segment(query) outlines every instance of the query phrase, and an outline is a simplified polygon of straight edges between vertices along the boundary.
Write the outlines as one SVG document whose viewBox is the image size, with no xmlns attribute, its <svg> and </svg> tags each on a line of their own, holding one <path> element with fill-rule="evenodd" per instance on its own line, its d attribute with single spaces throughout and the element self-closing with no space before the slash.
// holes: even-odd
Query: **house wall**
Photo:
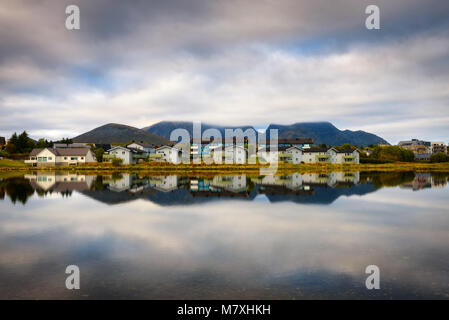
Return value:
<svg viewBox="0 0 449 320">
<path fill-rule="evenodd" d="M 156 151 L 157 154 L 161 154 L 163 155 L 163 159 L 167 162 L 174 163 L 179 163 L 181 158 L 178 153 L 179 151 L 183 152 L 182 151 L 175 148 L 164 148 Z"/>
<path fill-rule="evenodd" d="M 47 149 L 44 149 L 35 157 L 37 165 L 38 166 L 54 166 L 56 163 L 56 155 L 55 155 Z M 39 162 L 39 157 L 42 160 L 40 161 Z M 45 158 L 45 162 L 44 160 Z"/>
<path fill-rule="evenodd" d="M 328 153 L 326 152 L 307 152 L 307 150 L 304 150 L 303 153 L 302 158 L 302 162 L 307 163 L 316 163 L 317 161 L 317 156 L 320 155 L 328 155 Z"/>
<path fill-rule="evenodd" d="M 123 148 L 119 148 L 112 150 L 108 153 L 111 155 L 113 155 L 117 158 L 119 158 L 123 160 L 123 164 L 129 164 L 133 163 L 132 154 L 130 151 Z"/>
<path fill-rule="evenodd" d="M 286 152 L 293 155 L 290 161 L 288 161 L 294 164 L 298 164 L 301 163 L 302 159 L 302 151 L 295 148 L 291 149 L 288 149 Z"/>
</svg>

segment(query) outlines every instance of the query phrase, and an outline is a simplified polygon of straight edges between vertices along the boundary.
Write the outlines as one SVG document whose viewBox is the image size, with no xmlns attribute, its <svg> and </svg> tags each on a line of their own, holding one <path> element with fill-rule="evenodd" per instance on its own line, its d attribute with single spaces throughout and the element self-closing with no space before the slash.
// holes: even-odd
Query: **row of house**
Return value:
<svg viewBox="0 0 449 320">
<path fill-rule="evenodd" d="M 290 139 L 281 142 L 276 150 L 270 150 L 270 146 L 264 145 L 258 145 L 257 154 L 249 156 L 256 156 L 259 162 L 270 162 L 279 161 L 296 164 L 303 163 L 330 163 L 334 164 L 359 163 L 359 151 L 355 149 L 341 150 L 334 148 L 312 148 L 310 140 Z M 167 145 L 158 147 L 140 142 L 133 142 L 125 146 L 115 146 L 108 149 L 103 157 L 104 161 L 111 161 L 115 158 L 120 158 L 123 164 L 134 164 L 147 159 L 172 163 L 179 163 L 183 161 L 183 149 Z M 95 157 L 89 146 L 82 144 L 55 144 L 53 148 L 34 149 L 25 162 L 37 166 L 51 166 L 79 164 L 96 162 Z M 211 163 L 223 163 L 244 164 L 248 162 L 248 149 L 242 146 L 230 145 L 224 146 L 220 143 L 208 144 L 208 148 L 195 148 L 193 143 L 187 160 L 190 161 L 191 157 L 200 156 L 204 159 L 209 159 Z"/>
<path fill-rule="evenodd" d="M 435 142 L 425 141 L 417 139 L 411 139 L 413 140 L 401 141 L 398 144 L 399 146 L 408 150 L 413 151 L 414 155 L 415 155 L 415 159 L 428 160 L 432 154 L 443 153 L 447 154 L 447 145 L 443 142 Z"/>
</svg>

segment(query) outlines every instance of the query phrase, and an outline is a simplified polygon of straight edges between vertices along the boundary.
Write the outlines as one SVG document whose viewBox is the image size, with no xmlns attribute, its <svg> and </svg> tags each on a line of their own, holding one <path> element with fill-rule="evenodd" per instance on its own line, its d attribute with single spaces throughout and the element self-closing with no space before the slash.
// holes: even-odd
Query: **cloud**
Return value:
<svg viewBox="0 0 449 320">
<path fill-rule="evenodd" d="M 257 3 L 242 1 L 213 2 L 209 1 L 134 1 L 130 4 L 117 1 L 70 1 L 81 6 L 81 30 L 75 32 L 64 29 L 64 9 L 69 1 L 45 1 L 37 3 L 21 1 L 0 4 L 0 78 L 0 108 L 9 118 L 0 120 L 0 134 L 8 135 L 13 131 L 26 129 L 35 137 L 43 135 L 50 138 L 76 135 L 108 122 L 120 122 L 139 127 L 144 127 L 161 120 L 192 120 L 233 125 L 248 124 L 263 126 L 271 122 L 330 121 L 343 129 L 367 129 L 393 142 L 415 136 L 444 141 L 449 133 L 448 119 L 449 41 L 447 24 L 442 13 L 449 5 L 434 0 L 431 5 L 416 1 L 380 1 L 382 28 L 378 33 L 364 30 L 364 8 L 366 3 L 362 1 L 340 1 L 331 5 L 326 1 L 261 1 Z M 428 131 L 437 118 L 439 123 L 438 132 Z"/>
</svg>

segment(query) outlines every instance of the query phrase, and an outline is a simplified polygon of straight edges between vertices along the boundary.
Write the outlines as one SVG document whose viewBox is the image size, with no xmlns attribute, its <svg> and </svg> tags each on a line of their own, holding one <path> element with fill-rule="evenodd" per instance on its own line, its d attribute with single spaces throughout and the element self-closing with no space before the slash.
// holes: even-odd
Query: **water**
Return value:
<svg viewBox="0 0 449 320">
<path fill-rule="evenodd" d="M 39 173 L 0 179 L 0 299 L 22 298 L 40 299 L 55 298 L 95 299 L 122 298 L 169 299 L 324 299 L 332 298 L 371 299 L 426 298 L 449 299 L 449 203 L 448 174 L 402 172 L 394 173 L 340 173 L 327 174 L 294 174 L 282 176 L 257 176 L 243 175 L 199 177 L 165 176 L 152 177 L 133 174 L 117 174 L 109 176 L 94 176 L 65 173 Z M 72 264 L 77 265 L 81 273 L 81 290 L 65 289 L 65 267 Z M 367 290 L 365 286 L 365 267 L 376 264 L 380 269 L 380 290 Z"/>
</svg>

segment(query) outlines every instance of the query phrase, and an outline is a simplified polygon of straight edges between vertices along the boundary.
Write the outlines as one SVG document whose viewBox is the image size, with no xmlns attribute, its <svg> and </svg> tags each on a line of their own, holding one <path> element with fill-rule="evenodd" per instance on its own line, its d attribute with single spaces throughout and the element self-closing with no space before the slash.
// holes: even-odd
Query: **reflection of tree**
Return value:
<svg viewBox="0 0 449 320">
<path fill-rule="evenodd" d="M 96 183 L 92 184 L 91 189 L 92 191 L 96 191 L 94 190 L 100 191 L 104 190 L 103 176 L 99 175 L 95 177 L 95 182 Z"/>
<path fill-rule="evenodd" d="M 372 180 L 372 184 L 377 188 L 388 187 L 392 187 L 404 184 L 404 183 L 408 183 L 413 181 L 415 177 L 415 173 L 412 171 L 403 171 L 399 172 L 372 172 L 363 174 Z"/>
<path fill-rule="evenodd" d="M 25 204 L 28 198 L 34 194 L 34 190 L 27 179 L 21 178 L 12 178 L 2 181 L 1 184 L 2 188 L 6 194 L 10 197 L 11 201 L 15 204 L 17 200 L 18 201 Z"/>
</svg>

